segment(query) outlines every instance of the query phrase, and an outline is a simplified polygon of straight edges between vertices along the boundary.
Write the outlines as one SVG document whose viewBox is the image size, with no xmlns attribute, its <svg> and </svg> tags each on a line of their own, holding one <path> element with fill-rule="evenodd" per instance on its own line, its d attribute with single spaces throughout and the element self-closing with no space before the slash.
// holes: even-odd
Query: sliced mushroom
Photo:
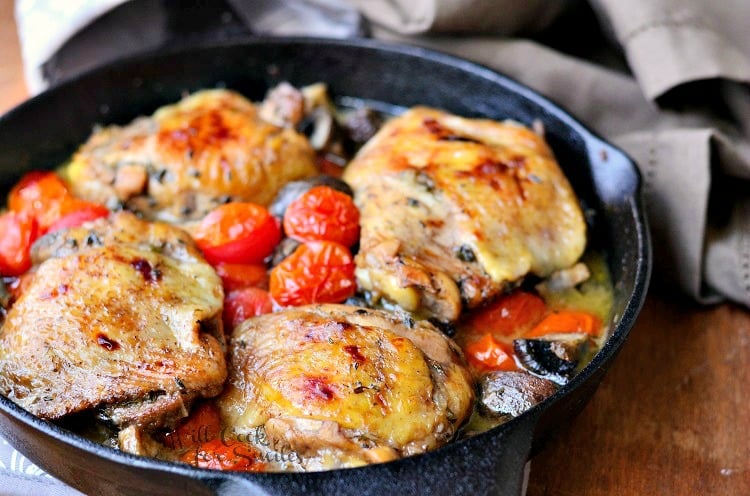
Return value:
<svg viewBox="0 0 750 496">
<path fill-rule="evenodd" d="M 328 109 L 323 107 L 317 107 L 310 112 L 300 123 L 299 130 L 307 136 L 311 145 L 317 151 L 325 150 L 334 138 L 336 125 L 334 117 Z"/>
<path fill-rule="evenodd" d="M 318 186 L 327 186 L 353 197 L 353 192 L 348 184 L 340 180 L 330 176 L 324 175 L 321 175 L 303 180 L 290 182 L 285 185 L 277 194 L 275 198 L 269 207 L 270 213 L 278 218 L 282 218 L 287 208 L 293 201 L 313 187 Z"/>
<path fill-rule="evenodd" d="M 496 371 L 485 375 L 480 379 L 479 384 L 480 395 L 478 404 L 482 412 L 494 416 L 507 417 L 511 418 L 521 414 L 554 393 L 557 389 L 556 384 L 549 380 L 537 377 L 523 371 Z"/>
<path fill-rule="evenodd" d="M 574 374 L 580 360 L 588 346 L 588 335 L 579 333 L 550 334 L 537 339 L 520 339 L 514 340 L 514 349 L 517 359 L 525 369 L 537 376 L 548 379 L 560 385 L 567 383 Z"/>
<path fill-rule="evenodd" d="M 271 267 L 274 267 L 279 264 L 285 259 L 293 253 L 301 243 L 295 239 L 289 238 L 284 238 L 275 248 L 272 254 L 269 262 Z"/>
<path fill-rule="evenodd" d="M 153 457 L 157 457 L 164 448 L 148 434 L 136 425 L 132 425 L 120 431 L 118 435 L 118 441 L 119 449 L 124 452 L 142 456 Z"/>
<path fill-rule="evenodd" d="M 342 125 L 348 136 L 355 144 L 362 145 L 375 135 L 382 125 L 383 121 L 381 115 L 372 109 L 367 107 L 363 107 L 352 111 L 345 116 L 342 122 Z"/>
<path fill-rule="evenodd" d="M 260 108 L 259 114 L 262 119 L 268 122 L 281 127 L 296 127 L 302 120 L 305 114 L 305 99 L 299 89 L 286 82 L 282 82 L 268 92 Z"/>
<path fill-rule="evenodd" d="M 302 87 L 300 91 L 304 97 L 305 107 L 307 111 L 317 107 L 325 107 L 330 109 L 334 109 L 334 106 L 330 99 L 327 85 L 324 83 L 317 83 Z"/>
</svg>

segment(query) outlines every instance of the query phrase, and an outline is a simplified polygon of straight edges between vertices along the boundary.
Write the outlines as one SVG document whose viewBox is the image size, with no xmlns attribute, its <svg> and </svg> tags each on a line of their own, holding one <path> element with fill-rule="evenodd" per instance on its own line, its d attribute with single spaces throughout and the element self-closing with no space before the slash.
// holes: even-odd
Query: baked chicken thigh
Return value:
<svg viewBox="0 0 750 496">
<path fill-rule="evenodd" d="M 417 107 L 390 121 L 360 151 L 345 171 L 344 179 L 352 186 L 361 215 L 360 251 L 356 259 L 359 287 L 395 302 L 406 310 L 420 312 L 444 321 L 456 321 L 463 306 L 476 307 L 531 273 L 543 277 L 574 264 L 585 250 L 586 225 L 575 194 L 542 137 L 518 123 L 463 118 L 430 108 Z"/>
<path fill-rule="evenodd" d="M 304 461 L 308 470 L 335 468 L 388 460 L 429 450 L 448 442 L 471 411 L 474 397 L 473 383 L 456 345 L 426 321 L 416 322 L 405 314 L 340 305 L 326 304 L 291 308 L 247 320 L 234 330 L 230 343 L 229 378 L 227 388 L 218 401 L 225 424 L 238 434 L 262 427 L 272 447 L 281 451 L 295 451 Z"/>
<path fill-rule="evenodd" d="M 183 231 L 165 224 L 144 222 L 125 212 L 78 227 L 52 233 L 40 239 L 34 247 L 35 264 L 30 281 L 10 310 L 0 332 L 0 392 L 37 416 L 47 419 L 57 419 L 72 413 L 93 409 L 119 427 L 155 428 L 187 415 L 189 403 L 195 398 L 215 396 L 221 391 L 226 374 L 221 316 L 223 293 L 220 279 L 202 257 L 191 238 Z"/>
<path fill-rule="evenodd" d="M 95 132 L 74 156 L 66 172 L 75 195 L 113 207 L 121 204 L 150 218 L 175 223 L 199 219 L 216 206 L 229 201 L 249 201 L 266 206 L 286 182 L 317 174 L 314 152 L 306 138 L 293 129 L 276 126 L 262 119 L 256 106 L 239 94 L 226 90 L 204 90 L 158 110 L 153 116 L 139 118 L 124 127 L 108 126 Z"/>
</svg>

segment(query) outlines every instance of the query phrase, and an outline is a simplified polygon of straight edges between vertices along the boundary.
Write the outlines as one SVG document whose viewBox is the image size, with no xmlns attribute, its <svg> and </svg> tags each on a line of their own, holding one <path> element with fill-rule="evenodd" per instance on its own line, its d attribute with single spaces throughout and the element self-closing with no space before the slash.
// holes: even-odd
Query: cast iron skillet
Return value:
<svg viewBox="0 0 750 496">
<path fill-rule="evenodd" d="M 525 462 L 554 430 L 568 423 L 591 397 L 627 335 L 644 300 L 650 269 L 650 245 L 639 193 L 639 177 L 634 163 L 622 152 L 602 141 L 554 104 L 525 87 L 493 71 L 458 58 L 418 48 L 388 45 L 371 41 L 340 41 L 278 38 L 252 40 L 158 52 L 131 58 L 94 70 L 31 99 L 0 118 L 0 191 L 6 191 L 30 168 L 51 168 L 62 162 L 91 133 L 93 123 L 125 123 L 139 115 L 148 114 L 161 105 L 178 100 L 183 93 L 209 87 L 224 86 L 235 89 L 254 99 L 261 99 L 267 88 L 284 79 L 299 86 L 325 80 L 333 95 L 354 97 L 405 107 L 420 104 L 438 107 L 461 115 L 516 119 L 530 125 L 536 118 L 543 122 L 550 144 L 580 197 L 595 214 L 589 242 L 606 249 L 615 291 L 611 338 L 589 365 L 568 384 L 538 406 L 498 428 L 420 456 L 362 468 L 303 474 L 249 474 L 211 471 L 129 455 L 95 444 L 31 415 L 0 396 L 0 432 L 35 464 L 83 492 L 105 495 L 138 494 L 284 494 L 291 493 L 350 494 L 519 494 Z"/>
</svg>

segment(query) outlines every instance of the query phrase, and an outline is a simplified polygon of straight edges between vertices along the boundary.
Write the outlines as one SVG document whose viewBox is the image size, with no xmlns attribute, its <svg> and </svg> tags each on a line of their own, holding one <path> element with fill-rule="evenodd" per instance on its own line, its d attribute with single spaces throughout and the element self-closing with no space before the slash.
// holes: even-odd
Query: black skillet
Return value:
<svg viewBox="0 0 750 496">
<path fill-rule="evenodd" d="M 0 432 L 29 459 L 58 478 L 86 493 L 104 495 L 141 494 L 355 494 L 518 494 L 522 485 L 524 464 L 556 429 L 564 427 L 590 399 L 625 339 L 644 300 L 650 269 L 650 244 L 639 193 L 639 176 L 633 162 L 619 150 L 602 141 L 560 108 L 525 87 L 493 71 L 458 58 L 418 48 L 388 45 L 371 41 L 261 39 L 153 53 L 119 61 L 83 75 L 31 99 L 0 118 L 0 191 L 7 191 L 26 170 L 56 167 L 88 136 L 94 123 L 125 123 L 191 91 L 219 86 L 235 89 L 253 99 L 261 99 L 266 89 L 284 79 L 300 86 L 324 80 L 334 96 L 357 98 L 400 107 L 429 104 L 461 115 L 514 119 L 529 124 L 538 119 L 543 123 L 550 144 L 578 194 L 594 213 L 589 242 L 606 250 L 615 290 L 611 337 L 589 365 L 567 385 L 538 406 L 498 428 L 420 456 L 362 468 L 303 474 L 251 474 L 211 471 L 125 454 L 89 441 L 27 413 L 5 398 L 0 396 Z"/>
</svg>

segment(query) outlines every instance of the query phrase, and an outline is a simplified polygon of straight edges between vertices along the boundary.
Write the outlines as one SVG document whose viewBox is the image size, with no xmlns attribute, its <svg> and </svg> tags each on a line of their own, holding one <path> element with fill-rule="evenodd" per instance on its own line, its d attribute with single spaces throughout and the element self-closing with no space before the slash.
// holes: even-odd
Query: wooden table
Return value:
<svg viewBox="0 0 750 496">
<path fill-rule="evenodd" d="M 669 290 L 657 289 L 652 291 L 635 328 L 598 392 L 580 416 L 533 461 L 528 496 L 553 495 L 621 495 L 710 494 L 733 495 L 750 494 L 750 312 L 730 304 L 700 309 L 687 302 L 668 297 Z M 28 95 L 23 80 L 19 47 L 12 12 L 12 0 L 0 0 L 0 113 L 21 101 Z"/>
</svg>

